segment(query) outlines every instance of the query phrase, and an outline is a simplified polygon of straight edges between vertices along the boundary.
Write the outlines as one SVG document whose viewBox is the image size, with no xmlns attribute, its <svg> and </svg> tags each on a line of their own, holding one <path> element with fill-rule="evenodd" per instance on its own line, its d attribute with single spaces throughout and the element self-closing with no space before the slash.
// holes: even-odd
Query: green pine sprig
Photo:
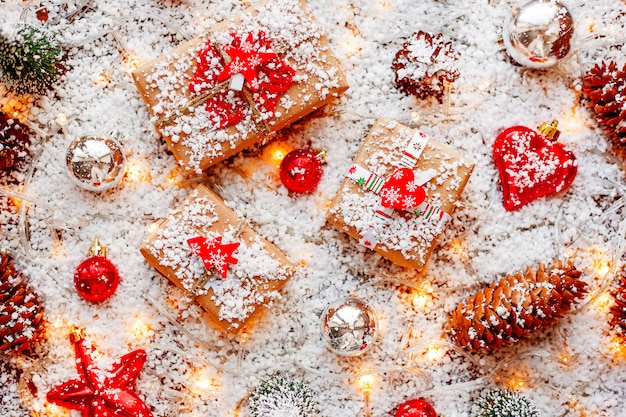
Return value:
<svg viewBox="0 0 626 417">
<path fill-rule="evenodd" d="M 312 388 L 301 379 L 297 377 L 281 374 L 276 374 L 262 381 L 250 397 L 249 404 L 250 414 L 254 417 L 311 417 L 317 415 L 317 403 Z"/>
<path fill-rule="evenodd" d="M 534 403 L 525 396 L 516 391 L 508 389 L 507 390 L 493 389 L 487 393 L 487 395 L 476 400 L 474 407 L 473 417 L 540 417 Z"/>
<path fill-rule="evenodd" d="M 52 88 L 59 75 L 59 67 L 61 50 L 47 33 L 37 28 L 30 26 L 24 26 L 17 31 L 15 36 L 11 37 L 0 33 L 0 80 L 10 90 L 20 95 L 30 93 L 41 94 Z"/>
</svg>

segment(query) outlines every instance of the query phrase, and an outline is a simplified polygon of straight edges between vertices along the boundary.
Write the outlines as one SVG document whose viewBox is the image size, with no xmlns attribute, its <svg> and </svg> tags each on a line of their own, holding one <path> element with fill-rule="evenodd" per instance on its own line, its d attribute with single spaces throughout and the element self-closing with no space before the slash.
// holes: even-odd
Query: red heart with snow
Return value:
<svg viewBox="0 0 626 417">
<path fill-rule="evenodd" d="M 380 194 L 382 197 L 381 206 L 401 210 L 408 210 L 417 207 L 424 201 L 426 196 L 424 190 L 420 185 L 416 184 L 413 171 L 408 168 L 397 168 L 391 176 L 385 183 L 382 188 Z"/>
<path fill-rule="evenodd" d="M 561 191 L 570 186 L 577 173 L 577 163 L 575 155 L 561 144 L 554 142 L 537 132 L 524 126 L 515 126 L 505 130 L 496 138 L 493 151 L 494 159 L 500 174 L 503 192 L 503 203 L 506 210 L 513 211 L 543 196 Z"/>
</svg>

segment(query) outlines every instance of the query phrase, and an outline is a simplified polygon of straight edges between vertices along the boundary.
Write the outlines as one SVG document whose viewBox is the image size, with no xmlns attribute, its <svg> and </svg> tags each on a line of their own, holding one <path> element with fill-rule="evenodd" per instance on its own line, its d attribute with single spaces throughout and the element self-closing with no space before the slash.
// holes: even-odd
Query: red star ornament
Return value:
<svg viewBox="0 0 626 417">
<path fill-rule="evenodd" d="M 415 179 L 413 171 L 408 168 L 397 168 L 391 176 L 385 183 L 382 188 L 380 193 L 382 197 L 381 204 L 384 207 L 400 210 L 408 210 L 416 207 L 424 201 L 426 196 L 423 188 L 415 183 Z"/>
<path fill-rule="evenodd" d="M 513 211 L 541 197 L 562 191 L 571 185 L 576 176 L 578 167 L 575 155 L 563 145 L 536 131 L 524 126 L 513 126 L 500 133 L 494 142 L 493 155 L 501 180 L 503 192 L 503 206 L 508 211 Z"/>
<path fill-rule="evenodd" d="M 68 381 L 54 388 L 47 393 L 47 402 L 74 410 L 79 410 L 83 417 L 153 417 L 152 413 L 132 389 L 147 358 L 146 352 L 140 349 L 129 353 L 118 359 L 108 371 L 102 372 L 96 367 L 90 354 L 91 349 L 86 348 L 82 337 L 72 335 L 71 340 L 75 347 L 76 367 L 79 374 L 79 378 Z"/>
<path fill-rule="evenodd" d="M 222 244 L 222 236 L 219 236 L 209 241 L 203 236 L 199 236 L 186 241 L 194 254 L 202 259 L 206 269 L 209 270 L 214 266 L 219 273 L 225 279 L 228 271 L 228 264 L 238 264 L 238 259 L 232 256 L 233 252 L 240 246 L 239 242 L 226 244 Z"/>
<path fill-rule="evenodd" d="M 250 31 L 244 40 L 233 34 L 233 43 L 224 46 L 223 49 L 229 56 L 231 60 L 224 68 L 217 78 L 218 82 L 224 81 L 236 74 L 241 73 L 249 84 L 252 91 L 258 91 L 259 82 L 257 78 L 260 67 L 264 64 L 279 57 L 271 50 L 271 44 L 265 37 L 264 32 L 259 32 L 258 36 L 254 36 Z"/>
</svg>

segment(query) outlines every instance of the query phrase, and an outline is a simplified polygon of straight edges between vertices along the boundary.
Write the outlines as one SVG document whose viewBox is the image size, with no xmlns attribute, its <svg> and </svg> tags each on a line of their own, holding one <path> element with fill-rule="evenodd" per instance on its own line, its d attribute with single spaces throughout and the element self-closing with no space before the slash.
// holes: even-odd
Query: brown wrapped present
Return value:
<svg viewBox="0 0 626 417">
<path fill-rule="evenodd" d="M 248 329 L 261 310 L 263 305 L 269 305 L 280 296 L 280 291 L 293 274 L 295 268 L 275 246 L 260 236 L 236 216 L 215 193 L 200 184 L 177 210 L 172 212 L 144 242 L 140 250 L 149 263 L 176 285 L 196 296 L 196 301 L 207 311 L 209 320 L 217 328 L 234 334 Z M 203 239 L 212 250 L 201 254 L 194 244 Z"/>
<path fill-rule="evenodd" d="M 135 71 L 133 77 L 154 121 L 179 163 L 188 169 L 199 171 L 207 168 L 264 139 L 270 135 L 333 100 L 349 87 L 337 59 L 333 56 L 326 38 L 304 0 L 272 0 L 263 2 L 246 10 L 236 17 L 214 26 L 206 36 L 186 42 L 167 54 Z"/>
<path fill-rule="evenodd" d="M 473 162 L 463 157 L 448 147 L 428 138 L 425 134 L 388 119 L 378 119 L 372 128 L 348 172 L 329 210 L 329 222 L 398 265 L 419 269 L 424 267 L 455 206 L 456 201 L 466 185 L 474 166 Z"/>
</svg>

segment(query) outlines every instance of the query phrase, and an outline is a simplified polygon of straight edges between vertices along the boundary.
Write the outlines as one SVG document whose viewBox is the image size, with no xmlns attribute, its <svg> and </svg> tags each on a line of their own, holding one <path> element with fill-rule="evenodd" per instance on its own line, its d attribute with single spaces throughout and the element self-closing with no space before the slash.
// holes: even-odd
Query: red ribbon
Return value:
<svg viewBox="0 0 626 417">
<path fill-rule="evenodd" d="M 230 61 L 225 65 L 217 48 L 209 40 L 197 57 L 197 65 L 194 76 L 189 84 L 189 90 L 193 96 L 201 94 L 205 91 L 213 89 L 218 83 L 226 80 L 236 74 L 242 74 L 246 82 L 246 86 L 252 93 L 252 100 L 259 111 L 266 113 L 273 113 L 282 94 L 290 88 L 296 71 L 288 65 L 273 51 L 271 42 L 263 31 L 255 32 L 248 32 L 244 37 L 236 33 L 230 34 L 231 39 L 230 43 L 222 47 L 223 52 L 230 57 Z M 232 90 L 226 89 L 217 92 L 206 100 L 206 109 L 209 113 L 211 122 L 219 128 L 223 128 L 237 123 L 246 117 L 245 106 L 247 102 L 240 91 L 233 94 Z"/>
</svg>

